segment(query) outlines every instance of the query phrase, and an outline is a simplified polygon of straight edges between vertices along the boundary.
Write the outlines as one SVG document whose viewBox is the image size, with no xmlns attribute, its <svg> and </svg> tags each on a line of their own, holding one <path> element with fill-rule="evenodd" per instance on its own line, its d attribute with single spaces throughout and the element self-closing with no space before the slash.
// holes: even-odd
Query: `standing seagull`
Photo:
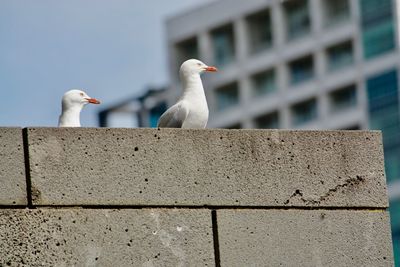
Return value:
<svg viewBox="0 0 400 267">
<path fill-rule="evenodd" d="M 96 104 L 100 104 L 99 100 L 89 97 L 84 91 L 74 89 L 69 91 L 65 93 L 62 99 L 62 112 L 59 118 L 58 127 L 80 127 L 80 113 L 82 109 L 85 105 L 89 103 Z"/>
<path fill-rule="evenodd" d="M 183 87 L 183 94 L 176 104 L 169 108 L 160 118 L 158 123 L 158 127 L 177 128 L 205 128 L 208 120 L 209 112 L 203 86 L 201 81 L 200 74 L 206 71 L 211 72 L 216 72 L 218 68 L 206 65 L 202 62 L 195 59 L 191 59 L 184 62 L 181 66 L 179 74 Z"/>
</svg>

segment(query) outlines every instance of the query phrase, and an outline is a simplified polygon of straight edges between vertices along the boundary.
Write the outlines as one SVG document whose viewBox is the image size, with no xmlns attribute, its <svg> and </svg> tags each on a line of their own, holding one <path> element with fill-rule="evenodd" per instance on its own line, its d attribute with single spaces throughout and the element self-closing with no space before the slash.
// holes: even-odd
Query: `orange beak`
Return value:
<svg viewBox="0 0 400 267">
<path fill-rule="evenodd" d="M 100 101 L 94 98 L 86 98 L 87 101 L 92 104 L 100 104 Z"/>
<path fill-rule="evenodd" d="M 216 72 L 219 70 L 215 67 L 213 66 L 210 66 L 206 67 L 205 71 L 210 72 Z"/>
</svg>

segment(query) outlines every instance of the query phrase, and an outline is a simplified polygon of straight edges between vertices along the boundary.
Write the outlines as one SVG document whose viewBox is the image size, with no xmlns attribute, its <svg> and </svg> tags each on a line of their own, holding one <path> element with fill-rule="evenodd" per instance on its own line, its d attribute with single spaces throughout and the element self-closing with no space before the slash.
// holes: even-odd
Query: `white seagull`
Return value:
<svg viewBox="0 0 400 267">
<path fill-rule="evenodd" d="M 94 98 L 89 97 L 86 93 L 80 90 L 75 89 L 68 91 L 63 95 L 62 102 L 62 112 L 59 118 L 58 127 L 80 127 L 80 113 L 82 109 L 85 105 L 89 103 L 96 104 L 100 104 L 100 101 Z"/>
<path fill-rule="evenodd" d="M 206 71 L 211 72 L 216 72 L 217 68 L 212 66 L 208 66 L 202 62 L 196 59 L 191 59 L 186 61 L 181 65 L 179 73 L 183 88 L 183 94 L 175 105 L 171 106 L 160 118 L 158 123 L 158 127 L 175 128 L 205 128 L 208 120 L 209 111 L 200 74 Z"/>
</svg>

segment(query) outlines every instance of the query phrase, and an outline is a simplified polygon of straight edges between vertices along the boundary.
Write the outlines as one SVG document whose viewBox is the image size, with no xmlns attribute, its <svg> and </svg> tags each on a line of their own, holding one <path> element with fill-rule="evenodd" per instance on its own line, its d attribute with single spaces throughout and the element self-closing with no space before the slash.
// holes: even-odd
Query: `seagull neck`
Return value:
<svg viewBox="0 0 400 267">
<path fill-rule="evenodd" d="M 182 78 L 184 91 L 183 93 L 183 97 L 187 96 L 196 95 L 196 96 L 200 95 L 204 95 L 204 91 L 202 82 L 201 78 L 199 74 L 192 74 L 192 75 Z"/>
<path fill-rule="evenodd" d="M 82 106 L 70 106 L 72 107 L 63 108 L 62 113 L 60 117 L 60 123 L 69 127 L 79 127 L 80 125 L 80 113 L 82 109 Z"/>
</svg>

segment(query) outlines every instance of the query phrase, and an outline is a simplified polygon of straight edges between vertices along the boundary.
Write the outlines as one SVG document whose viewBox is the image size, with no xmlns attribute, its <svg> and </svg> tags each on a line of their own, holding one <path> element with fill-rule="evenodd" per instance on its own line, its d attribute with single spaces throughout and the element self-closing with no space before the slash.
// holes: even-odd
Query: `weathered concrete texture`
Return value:
<svg viewBox="0 0 400 267">
<path fill-rule="evenodd" d="M 228 210 L 217 212 L 221 266 L 318 266 L 393 266 L 393 259 L 389 220 L 387 211 L 307 210 Z"/>
<path fill-rule="evenodd" d="M 25 175 L 24 153 L 23 149 L 22 128 L 0 128 L 0 205 L 23 205 L 27 204 L 26 182 Z"/>
<path fill-rule="evenodd" d="M 0 210 L 0 266 L 149 266 L 214 266 L 213 246 L 210 211 L 206 210 L 124 210 L 56 209 L 14 210 Z"/>
<path fill-rule="evenodd" d="M 31 167 L 33 203 L 39 205 L 108 205 L 224 205 L 247 206 L 344 206 L 387 207 L 387 200 L 381 139 L 381 133 L 370 131 L 292 131 L 264 130 L 222 130 L 136 129 L 30 128 L 29 133 L 29 151 Z"/>
</svg>

